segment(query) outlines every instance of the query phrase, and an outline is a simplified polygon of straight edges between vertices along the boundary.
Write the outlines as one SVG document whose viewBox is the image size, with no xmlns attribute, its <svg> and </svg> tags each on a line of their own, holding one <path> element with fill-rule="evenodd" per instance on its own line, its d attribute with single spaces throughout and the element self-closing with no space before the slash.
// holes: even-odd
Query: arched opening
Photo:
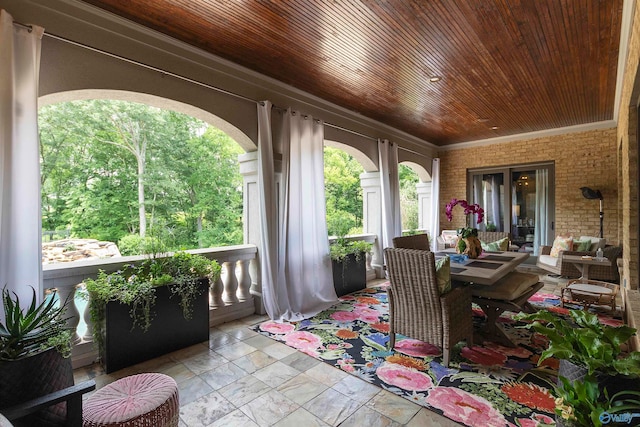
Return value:
<svg viewBox="0 0 640 427">
<path fill-rule="evenodd" d="M 64 230 L 67 236 L 117 243 L 121 255 L 129 255 L 241 244 L 243 240 L 242 211 L 243 207 L 242 178 L 239 172 L 238 156 L 253 145 L 249 138 L 233 126 L 207 112 L 185 104 L 149 95 L 118 91 L 79 91 L 43 96 L 39 113 L 41 149 L 42 219 L 45 236 L 53 230 Z M 219 126 L 238 136 L 242 144 L 225 132 Z M 71 245 L 62 252 L 75 252 Z"/>
</svg>

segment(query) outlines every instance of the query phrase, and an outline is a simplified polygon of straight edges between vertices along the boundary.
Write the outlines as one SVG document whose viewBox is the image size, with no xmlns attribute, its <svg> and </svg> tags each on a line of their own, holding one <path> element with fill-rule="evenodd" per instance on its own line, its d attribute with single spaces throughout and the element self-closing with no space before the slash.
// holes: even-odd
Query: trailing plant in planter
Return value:
<svg viewBox="0 0 640 427">
<path fill-rule="evenodd" d="M 514 319 L 531 322 L 521 327 L 531 329 L 547 337 L 549 341 L 548 348 L 542 352 L 538 364 L 551 357 L 560 358 L 560 370 L 555 393 L 558 398 L 556 402 L 556 413 L 566 425 L 587 426 L 601 426 L 608 416 L 615 418 L 614 414 L 630 411 L 640 412 L 640 393 L 637 382 L 640 381 L 640 352 L 623 353 L 621 346 L 635 334 L 636 329 L 624 325 L 616 327 L 602 324 L 596 315 L 582 310 L 569 310 L 572 323 L 545 310 L 534 313 L 516 315 Z"/>
<path fill-rule="evenodd" d="M 105 320 L 108 302 L 117 302 L 127 305 L 132 322 L 132 329 L 138 328 L 145 332 L 150 329 L 154 316 L 154 307 L 156 303 L 157 287 L 167 286 L 171 297 L 177 297 L 184 318 L 189 321 L 193 313 L 193 304 L 197 297 L 202 294 L 201 280 L 217 281 L 220 276 L 221 266 L 214 260 L 210 260 L 203 256 L 184 252 L 178 252 L 171 256 L 147 258 L 138 264 L 130 264 L 115 272 L 108 274 L 100 270 L 96 279 L 88 279 L 84 282 L 88 291 L 90 312 L 93 328 L 94 341 L 102 355 L 104 350 Z"/>
<path fill-rule="evenodd" d="M 338 237 L 335 242 L 330 245 L 330 256 L 332 260 L 344 263 L 349 255 L 354 255 L 356 260 L 359 261 L 367 253 L 371 251 L 373 245 L 372 244 L 361 240 L 349 241 L 344 237 Z"/>
</svg>

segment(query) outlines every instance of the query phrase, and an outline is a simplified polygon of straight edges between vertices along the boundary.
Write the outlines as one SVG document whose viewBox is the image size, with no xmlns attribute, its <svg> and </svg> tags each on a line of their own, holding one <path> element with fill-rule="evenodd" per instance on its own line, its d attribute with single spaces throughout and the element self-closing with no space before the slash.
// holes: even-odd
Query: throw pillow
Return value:
<svg viewBox="0 0 640 427">
<path fill-rule="evenodd" d="M 568 251 L 572 249 L 573 243 L 573 236 L 565 237 L 561 236 L 557 236 L 554 241 L 550 252 L 550 256 L 558 258 L 560 251 Z"/>
<path fill-rule="evenodd" d="M 481 241 L 481 245 L 483 250 L 486 251 L 498 252 L 499 251 L 504 251 L 508 250 L 509 244 L 508 236 L 493 242 L 487 243 Z"/>
<path fill-rule="evenodd" d="M 591 246 L 591 240 L 574 240 L 573 242 L 573 246 L 572 250 L 575 251 L 589 251 Z"/>
<path fill-rule="evenodd" d="M 435 264 L 436 266 L 436 278 L 439 290 L 441 295 L 451 291 L 450 261 L 449 257 L 444 257 L 436 260 Z"/>
</svg>

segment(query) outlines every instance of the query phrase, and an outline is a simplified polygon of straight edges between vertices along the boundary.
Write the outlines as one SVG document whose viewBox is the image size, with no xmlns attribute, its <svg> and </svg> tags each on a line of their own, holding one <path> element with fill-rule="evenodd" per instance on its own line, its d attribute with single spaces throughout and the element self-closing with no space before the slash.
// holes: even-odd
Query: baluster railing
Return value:
<svg viewBox="0 0 640 427">
<path fill-rule="evenodd" d="M 92 326 L 88 305 L 80 300 L 80 289 L 84 280 L 90 278 L 96 278 L 100 270 L 110 273 L 116 271 L 126 264 L 137 263 L 147 258 L 143 256 L 131 256 L 105 259 L 76 261 L 65 263 L 43 265 L 44 289 L 57 289 L 60 302 L 70 298 L 66 315 L 70 318 L 67 323 L 74 332 L 74 348 L 72 359 L 75 367 L 92 363 L 96 356 L 92 341 Z M 249 271 L 250 262 L 256 258 L 257 250 L 256 245 L 240 245 L 234 246 L 193 250 L 187 251 L 202 255 L 208 258 L 217 260 L 223 268 L 223 277 L 211 284 L 209 292 L 210 304 L 210 325 L 226 322 L 248 316 L 255 312 L 253 297 L 249 291 L 252 284 L 252 278 Z M 81 319 L 86 323 L 87 330 L 80 336 L 77 329 Z"/>
</svg>

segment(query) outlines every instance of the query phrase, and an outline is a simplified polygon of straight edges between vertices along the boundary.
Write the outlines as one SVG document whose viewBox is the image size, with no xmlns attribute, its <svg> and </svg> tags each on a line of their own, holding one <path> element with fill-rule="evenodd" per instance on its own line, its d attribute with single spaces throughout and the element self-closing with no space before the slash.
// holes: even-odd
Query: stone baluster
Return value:
<svg viewBox="0 0 640 427">
<path fill-rule="evenodd" d="M 84 336 L 82 337 L 83 341 L 93 341 L 93 324 L 91 320 L 90 307 L 90 303 L 87 297 L 87 303 L 82 314 L 82 316 L 86 325 L 86 330 Z M 83 288 L 86 293 L 86 288 L 82 284 L 78 286 Z"/>
<path fill-rule="evenodd" d="M 77 327 L 80 321 L 80 315 L 75 302 L 76 286 L 78 285 L 72 285 L 70 286 L 58 286 L 57 288 L 60 304 L 62 304 L 68 300 L 67 309 L 64 315 L 67 319 L 67 325 L 73 333 L 72 338 L 72 343 L 77 343 L 81 341 L 81 337 L 77 334 Z"/>
<path fill-rule="evenodd" d="M 219 307 L 224 307 L 224 302 L 222 296 L 224 288 L 222 280 L 219 276 L 218 279 L 214 281 L 211 285 L 209 290 L 210 300 L 210 306 L 214 308 Z"/>
<path fill-rule="evenodd" d="M 250 292 L 251 282 L 251 277 L 249 271 L 249 266 L 250 260 L 239 260 L 239 285 L 237 295 L 240 301 L 245 301 L 251 298 Z"/>
<path fill-rule="evenodd" d="M 228 261 L 223 263 L 226 273 L 224 276 L 224 292 L 222 297 L 224 302 L 228 304 L 231 304 L 239 302 L 237 295 L 238 281 L 236 275 L 235 269 L 236 265 L 236 261 L 234 260 L 232 261 Z"/>
</svg>

